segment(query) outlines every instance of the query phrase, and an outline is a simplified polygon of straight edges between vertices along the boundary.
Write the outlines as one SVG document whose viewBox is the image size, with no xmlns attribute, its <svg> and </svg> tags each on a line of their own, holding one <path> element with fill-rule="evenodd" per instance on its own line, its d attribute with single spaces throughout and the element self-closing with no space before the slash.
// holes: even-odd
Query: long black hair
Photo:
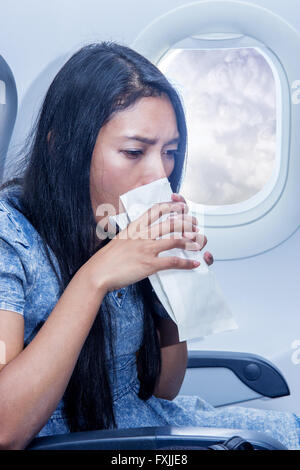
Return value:
<svg viewBox="0 0 300 470">
<path fill-rule="evenodd" d="M 92 154 L 100 128 L 117 112 L 126 108 L 142 97 L 159 96 L 164 92 L 169 98 L 175 111 L 180 140 L 174 168 L 169 179 L 173 192 L 178 192 L 181 184 L 186 150 L 186 123 L 181 100 L 175 89 L 155 65 L 132 49 L 111 40 L 84 46 L 72 55 L 55 77 L 47 92 L 35 123 L 27 139 L 23 156 L 16 166 L 14 178 L 4 184 L 0 189 L 17 183 L 22 188 L 20 200 L 23 213 L 41 236 L 46 254 L 57 278 L 62 293 L 78 269 L 99 249 L 109 242 L 108 238 L 95 248 L 97 242 L 96 227 L 90 196 L 90 168 Z M 70 431 L 80 431 L 116 427 L 108 373 L 105 363 L 104 339 L 109 340 L 110 350 L 113 354 L 111 334 L 107 337 L 100 306 L 97 316 L 83 346 L 63 397 Z M 154 293 L 147 277 L 138 283 L 144 306 L 144 325 L 143 338 L 137 361 L 140 384 L 139 397 L 145 401 L 152 395 L 161 367 L 160 349 L 155 324 Z M 60 273 L 56 272 L 48 247 L 52 249 L 59 263 Z"/>
</svg>

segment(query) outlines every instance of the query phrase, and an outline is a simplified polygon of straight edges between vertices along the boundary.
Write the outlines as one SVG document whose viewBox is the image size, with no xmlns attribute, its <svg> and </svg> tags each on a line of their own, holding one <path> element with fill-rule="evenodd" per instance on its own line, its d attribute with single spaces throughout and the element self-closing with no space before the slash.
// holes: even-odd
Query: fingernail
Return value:
<svg viewBox="0 0 300 470">
<path fill-rule="evenodd" d="M 204 235 L 200 233 L 196 233 L 198 234 L 194 234 L 196 235 L 196 239 L 199 244 L 200 244 L 202 248 L 204 247 L 204 243 L 205 239 L 204 240 Z"/>
</svg>

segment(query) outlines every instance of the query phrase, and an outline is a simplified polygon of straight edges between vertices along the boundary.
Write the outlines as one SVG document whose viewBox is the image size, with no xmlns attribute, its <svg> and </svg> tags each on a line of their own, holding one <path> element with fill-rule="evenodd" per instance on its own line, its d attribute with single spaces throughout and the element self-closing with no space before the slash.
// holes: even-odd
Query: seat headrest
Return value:
<svg viewBox="0 0 300 470">
<path fill-rule="evenodd" d="M 0 185 L 2 183 L 6 157 L 8 148 L 15 123 L 17 112 L 17 107 L 18 103 L 17 92 L 14 76 L 10 68 L 4 59 L 0 54 Z"/>
</svg>

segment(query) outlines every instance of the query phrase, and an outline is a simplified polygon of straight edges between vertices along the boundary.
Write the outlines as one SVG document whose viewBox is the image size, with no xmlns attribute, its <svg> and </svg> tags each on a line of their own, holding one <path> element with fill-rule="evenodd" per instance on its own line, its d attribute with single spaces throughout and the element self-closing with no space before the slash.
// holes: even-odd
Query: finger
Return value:
<svg viewBox="0 0 300 470">
<path fill-rule="evenodd" d="M 172 195 L 171 195 L 173 200 L 177 201 L 181 201 L 186 203 L 186 202 L 185 198 L 181 195 L 177 193 L 172 193 Z"/>
<path fill-rule="evenodd" d="M 180 234 L 175 234 L 177 235 L 173 235 L 168 238 L 160 239 L 154 241 L 153 248 L 154 252 L 156 256 L 162 251 L 169 250 L 175 248 L 179 248 L 184 250 L 189 249 L 191 249 L 191 247 L 196 247 L 197 244 L 197 250 L 201 251 L 200 250 L 200 247 L 201 248 L 199 244 L 195 242 L 191 242 L 191 240 L 187 238 L 180 236 Z"/>
<path fill-rule="evenodd" d="M 201 249 L 203 249 L 207 243 L 207 238 L 204 234 L 198 233 L 196 235 L 196 241 L 201 245 Z"/>
<path fill-rule="evenodd" d="M 198 232 L 199 229 L 196 224 L 197 230 L 195 231 L 189 232 L 185 231 L 183 232 L 183 236 L 187 238 L 189 238 L 195 241 L 200 245 L 201 245 L 201 249 L 203 249 L 207 242 L 207 238 L 205 235 Z"/>
<path fill-rule="evenodd" d="M 209 252 L 205 252 L 203 256 L 203 258 L 208 265 L 209 265 L 213 264 L 214 260 L 212 254 Z"/>
<path fill-rule="evenodd" d="M 171 232 L 182 232 L 180 233 L 192 232 L 196 233 L 199 230 L 196 224 L 197 220 L 193 217 L 185 214 L 183 215 L 178 215 L 178 217 L 170 216 L 163 221 L 158 223 L 151 226 L 149 230 L 149 238 L 154 239 L 158 237 L 162 236 Z"/>
<path fill-rule="evenodd" d="M 188 209 L 186 205 L 182 202 L 173 202 L 168 202 L 156 203 L 138 218 L 136 221 L 132 222 L 136 227 L 144 228 L 150 225 L 161 217 L 162 215 L 173 212 L 180 213 L 187 213 Z"/>
<path fill-rule="evenodd" d="M 180 194 L 176 193 L 172 193 L 172 199 L 175 201 L 180 201 L 185 203 L 186 205 L 187 203 L 184 197 Z"/>
<path fill-rule="evenodd" d="M 197 261 L 184 258 L 172 256 L 166 256 L 162 257 L 157 257 L 155 263 L 156 267 L 156 271 L 168 269 L 193 269 L 199 266 L 200 264 L 201 263 Z"/>
</svg>

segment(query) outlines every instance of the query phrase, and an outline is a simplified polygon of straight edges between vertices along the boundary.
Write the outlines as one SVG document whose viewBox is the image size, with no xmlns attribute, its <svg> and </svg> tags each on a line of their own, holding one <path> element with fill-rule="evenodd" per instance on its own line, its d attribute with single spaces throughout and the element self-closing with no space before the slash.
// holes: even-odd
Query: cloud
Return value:
<svg viewBox="0 0 300 470">
<path fill-rule="evenodd" d="M 276 137 L 276 96 L 275 83 L 272 71 L 265 58 L 254 48 L 203 50 L 175 50 L 164 60 L 160 62 L 159 67 L 179 92 L 182 98 L 186 114 L 188 133 L 188 152 L 186 176 L 181 192 L 189 199 L 202 204 L 234 204 L 248 199 L 262 189 L 270 177 L 274 168 Z"/>
</svg>

